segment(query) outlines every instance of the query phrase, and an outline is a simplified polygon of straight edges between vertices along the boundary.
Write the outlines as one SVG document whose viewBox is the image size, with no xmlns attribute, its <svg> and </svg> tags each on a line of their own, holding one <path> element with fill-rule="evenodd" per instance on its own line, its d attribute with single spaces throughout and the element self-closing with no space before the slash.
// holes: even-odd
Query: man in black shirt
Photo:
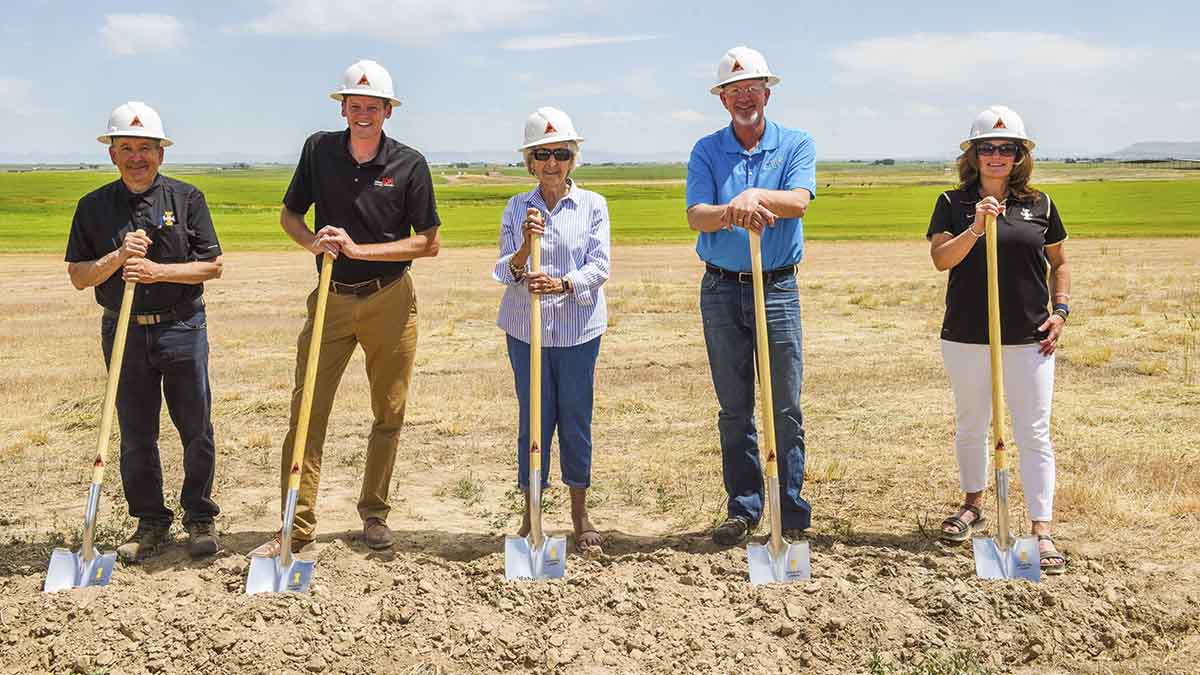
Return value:
<svg viewBox="0 0 1200 675">
<path fill-rule="evenodd" d="M 439 227 L 430 171 L 419 152 L 383 134 L 383 124 L 399 101 L 393 95 L 391 77 L 381 65 L 366 60 L 353 63 L 344 73 L 341 87 L 330 96 L 339 102 L 348 127 L 342 132 L 317 132 L 308 138 L 282 204 L 281 227 L 298 245 L 316 257 L 318 270 L 325 251 L 336 256 L 321 346 L 291 544 L 296 551 L 313 540 L 317 519 L 315 508 L 326 428 L 339 380 L 357 345 L 363 345 L 374 419 L 369 437 L 362 486 L 357 506 L 367 545 L 380 550 L 392 546 L 394 537 L 385 522 L 390 509 L 387 500 L 417 342 L 417 313 L 415 291 L 409 269 L 414 259 L 438 255 Z M 308 318 L 299 336 L 290 422 L 281 457 L 281 492 L 285 501 L 316 300 L 316 289 L 308 297 Z M 255 550 L 254 555 L 278 556 L 280 543 L 278 537 Z M 314 227 L 310 229 L 303 218 L 315 203 Z"/>
<path fill-rule="evenodd" d="M 165 506 L 158 444 L 160 407 L 164 397 L 183 446 L 184 478 L 180 500 L 192 556 L 212 555 L 220 549 L 212 519 L 220 512 L 211 497 L 215 466 L 203 283 L 222 274 L 221 251 L 203 193 L 191 185 L 158 174 L 168 140 L 156 111 L 141 102 L 129 102 L 113 110 L 107 132 L 97 139 L 109 146 L 109 156 L 122 177 L 82 197 L 72 222 L 65 259 L 72 284 L 79 290 L 93 286 L 97 303 L 105 309 L 100 330 L 106 364 L 110 359 L 125 282 L 137 282 L 116 403 L 121 434 L 120 470 L 130 514 L 139 520 L 136 533 L 116 550 L 123 560 L 133 562 L 145 558 L 167 540 L 174 514 Z"/>
</svg>

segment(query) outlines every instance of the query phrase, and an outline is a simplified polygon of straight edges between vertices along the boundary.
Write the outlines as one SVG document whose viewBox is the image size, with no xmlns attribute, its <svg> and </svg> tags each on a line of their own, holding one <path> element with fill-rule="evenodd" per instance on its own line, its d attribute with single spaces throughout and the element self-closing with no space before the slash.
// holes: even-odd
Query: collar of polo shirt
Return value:
<svg viewBox="0 0 1200 675">
<path fill-rule="evenodd" d="M 765 119 L 765 125 L 763 134 L 753 152 L 745 150 L 735 136 L 732 122 L 725 127 L 721 135 L 721 144 L 722 150 L 728 153 L 750 155 L 762 151 L 778 150 L 780 139 L 779 127 L 769 119 Z"/>
</svg>

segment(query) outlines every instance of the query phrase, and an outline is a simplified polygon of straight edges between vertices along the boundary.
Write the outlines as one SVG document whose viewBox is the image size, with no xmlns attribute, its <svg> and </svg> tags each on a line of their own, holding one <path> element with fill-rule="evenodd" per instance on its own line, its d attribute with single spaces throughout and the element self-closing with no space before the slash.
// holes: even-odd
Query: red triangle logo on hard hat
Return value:
<svg viewBox="0 0 1200 675">
<path fill-rule="evenodd" d="M 1002 119 L 998 117 L 996 123 L 994 124 L 993 129 L 1008 129 Z"/>
<path fill-rule="evenodd" d="M 130 123 L 130 127 L 144 127 L 138 116 L 135 115 Z"/>
<path fill-rule="evenodd" d="M 731 72 L 737 72 L 745 70 L 736 58 L 731 68 Z"/>
<path fill-rule="evenodd" d="M 557 130 L 549 120 L 547 123 L 544 130 L 543 134 L 557 133 Z"/>
<path fill-rule="evenodd" d="M 370 83 L 368 79 L 366 74 L 364 73 L 360 78 L 357 83 L 358 86 L 370 86 Z"/>
</svg>

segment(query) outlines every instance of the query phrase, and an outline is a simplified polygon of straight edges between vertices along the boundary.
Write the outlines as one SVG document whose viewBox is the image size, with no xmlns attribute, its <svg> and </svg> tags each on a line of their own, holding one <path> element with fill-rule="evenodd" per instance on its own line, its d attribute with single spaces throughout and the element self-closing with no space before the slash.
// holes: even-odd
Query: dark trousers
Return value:
<svg viewBox="0 0 1200 675">
<path fill-rule="evenodd" d="M 722 452 L 724 481 L 728 497 L 727 513 L 757 523 L 763 514 L 764 486 L 755 419 L 756 344 L 753 287 L 720 277 L 708 271 L 703 277 L 700 296 L 701 311 L 712 378 L 720 407 L 718 422 Z M 811 505 L 801 496 L 806 456 L 805 436 L 800 402 L 803 373 L 801 313 L 795 276 L 788 276 L 765 286 L 764 292 L 778 465 L 782 528 L 807 529 L 811 522 Z"/>
<path fill-rule="evenodd" d="M 174 514 L 164 503 L 162 473 L 158 443 L 161 403 L 165 395 L 169 414 L 179 434 L 183 448 L 184 478 L 180 498 L 184 523 L 211 521 L 220 511 L 211 497 L 215 468 L 214 432 L 211 422 L 211 394 L 208 376 L 208 345 L 205 312 L 202 308 L 187 319 L 146 326 L 130 324 L 115 407 L 121 432 L 120 465 L 123 487 L 131 516 L 164 525 L 173 522 Z M 102 319 L 102 343 L 106 364 L 110 361 L 116 326 L 115 318 Z"/>
</svg>

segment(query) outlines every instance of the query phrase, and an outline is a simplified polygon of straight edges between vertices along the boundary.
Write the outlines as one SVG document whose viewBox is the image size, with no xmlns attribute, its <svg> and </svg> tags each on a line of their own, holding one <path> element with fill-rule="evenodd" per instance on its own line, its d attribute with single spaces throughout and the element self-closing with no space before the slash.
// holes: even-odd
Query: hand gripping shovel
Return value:
<svg viewBox="0 0 1200 675">
<path fill-rule="evenodd" d="M 542 530 L 541 513 L 541 392 L 542 334 L 540 296 L 531 292 L 530 325 L 530 366 L 529 475 L 529 495 L 530 531 L 527 537 L 507 536 L 505 543 L 505 572 L 507 580 L 560 578 L 565 574 L 566 558 L 566 537 L 547 537 Z M 531 272 L 540 272 L 541 236 L 533 235 L 531 242 Z"/>
<path fill-rule="evenodd" d="M 291 550 L 292 533 L 315 385 L 334 258 L 328 251 L 324 256 L 319 279 L 312 331 L 306 365 L 301 401 L 292 451 L 292 459 L 285 507 L 282 518 L 280 553 L 274 557 L 252 556 L 246 583 L 246 594 L 265 592 L 308 592 L 316 561 L 296 559 Z"/>
<path fill-rule="evenodd" d="M 1004 441 L 1004 412 L 1000 314 L 998 284 L 997 229 L 995 216 L 988 215 L 985 220 L 985 238 L 987 266 L 987 291 L 989 326 L 989 342 L 991 366 L 992 416 L 994 453 L 993 457 L 997 502 L 997 517 L 998 537 L 973 537 L 973 549 L 978 577 L 988 579 L 1009 579 L 1018 578 L 1036 582 L 1040 581 L 1040 561 L 1036 537 L 1013 537 L 1009 528 L 1009 492 L 1008 459 Z"/>
<path fill-rule="evenodd" d="M 808 542 L 789 543 L 783 537 L 775 430 L 771 371 L 768 342 L 760 234 L 750 230 L 750 252 L 752 267 L 755 320 L 756 351 L 760 397 L 764 427 L 759 439 L 765 456 L 764 465 L 771 529 L 768 544 L 747 544 L 747 552 L 750 580 L 753 585 L 772 583 L 788 583 L 811 578 L 810 550 Z"/>
<path fill-rule="evenodd" d="M 43 592 L 53 592 L 72 588 L 108 585 L 116 558 L 115 551 L 101 555 L 94 547 L 94 532 L 115 407 L 115 402 L 122 366 L 136 282 L 125 282 L 108 369 L 107 383 L 89 491 L 85 511 L 81 550 L 77 554 L 65 548 L 56 548 L 52 553 Z M 136 233 L 144 235 L 145 231 L 139 228 Z"/>
</svg>

